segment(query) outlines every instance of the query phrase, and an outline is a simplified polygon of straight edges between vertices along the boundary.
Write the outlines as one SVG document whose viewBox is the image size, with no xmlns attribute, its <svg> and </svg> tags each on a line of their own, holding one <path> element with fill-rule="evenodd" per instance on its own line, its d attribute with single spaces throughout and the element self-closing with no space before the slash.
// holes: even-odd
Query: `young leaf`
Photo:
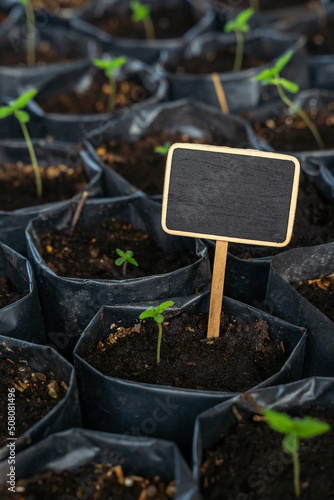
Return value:
<svg viewBox="0 0 334 500">
<path fill-rule="evenodd" d="M 330 429 L 330 425 L 315 418 L 309 417 L 305 417 L 302 419 L 296 419 L 294 422 L 295 432 L 297 436 L 301 439 L 311 438 L 320 435 L 329 431 Z"/>
<path fill-rule="evenodd" d="M 276 62 L 274 66 L 275 72 L 276 75 L 282 71 L 282 70 L 288 63 L 291 59 L 294 53 L 294 51 L 293 50 L 289 50 L 287 53 L 280 57 L 278 61 Z"/>
<path fill-rule="evenodd" d="M 158 323 L 163 323 L 164 321 L 164 316 L 161 314 L 157 314 L 155 317 L 155 321 Z"/>
<path fill-rule="evenodd" d="M 140 314 L 139 318 L 142 319 L 153 317 L 155 317 L 156 313 L 154 307 L 152 306 Z"/>
<path fill-rule="evenodd" d="M 266 408 L 263 412 L 264 416 L 266 417 L 266 421 L 269 426 L 274 430 L 281 433 L 285 434 L 289 434 L 294 431 L 293 421 L 291 417 L 287 414 L 282 412 L 277 412 L 273 410 Z"/>
<path fill-rule="evenodd" d="M 267 80 L 268 78 L 268 80 L 272 79 L 275 75 L 272 69 L 266 69 L 264 70 L 258 74 L 255 78 L 256 81 Z"/>
<path fill-rule="evenodd" d="M 132 20 L 135 22 L 139 22 L 144 20 L 149 16 L 151 11 L 151 7 L 147 4 L 143 4 L 139 1 L 132 1 L 131 3 L 130 1 L 130 6 L 133 12 L 132 16 Z"/>
<path fill-rule="evenodd" d="M 119 258 L 115 261 L 115 265 L 120 266 L 125 262 L 125 258 L 121 257 L 122 258 Z"/>
<path fill-rule="evenodd" d="M 4 107 L 0 107 L 0 119 L 4 118 L 13 114 L 13 109 L 11 107 L 7 106 L 2 106 Z"/>
<path fill-rule="evenodd" d="M 15 113 L 20 122 L 26 124 L 24 123 L 28 123 L 30 121 L 30 117 L 28 113 L 22 110 L 17 110 Z"/>
<path fill-rule="evenodd" d="M 172 301 L 167 301 L 157 306 L 156 310 L 158 314 L 159 314 L 165 311 L 165 309 L 166 309 L 174 304 L 174 302 Z"/>
<path fill-rule="evenodd" d="M 298 93 L 299 91 L 299 85 L 294 82 L 288 80 L 284 78 L 279 78 L 278 81 L 279 84 L 289 92 L 292 93 Z"/>
<path fill-rule="evenodd" d="M 29 101 L 35 97 L 37 93 L 37 89 L 30 89 L 24 93 L 19 96 L 15 101 L 10 101 L 10 105 L 14 107 L 14 109 L 21 109 L 25 107 L 29 102 Z"/>
<path fill-rule="evenodd" d="M 292 433 L 285 436 L 282 442 L 282 445 L 284 452 L 292 454 L 299 450 L 299 440 L 296 434 Z"/>
</svg>

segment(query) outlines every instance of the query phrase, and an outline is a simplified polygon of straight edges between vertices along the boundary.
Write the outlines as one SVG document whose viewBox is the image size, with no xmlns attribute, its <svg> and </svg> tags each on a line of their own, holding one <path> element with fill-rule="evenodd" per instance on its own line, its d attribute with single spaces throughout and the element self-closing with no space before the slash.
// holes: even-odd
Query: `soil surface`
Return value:
<svg viewBox="0 0 334 500">
<path fill-rule="evenodd" d="M 312 0 L 258 0 L 260 10 L 273 10 L 283 8 L 294 7 L 307 4 L 316 3 Z M 257 0 L 222 0 L 210 0 L 214 4 L 216 3 L 231 6 L 237 8 L 248 8 L 252 6 L 256 8 L 255 3 Z"/>
<path fill-rule="evenodd" d="M 287 115 L 287 110 L 284 110 L 282 114 L 275 115 L 264 123 L 253 123 L 253 127 L 256 133 L 268 142 L 274 150 L 281 152 L 294 152 L 318 150 L 320 149 L 313 135 L 303 119 L 298 116 L 293 117 Z M 332 148 L 334 140 L 334 102 L 327 105 L 327 108 L 320 108 L 312 107 L 310 111 L 305 111 L 317 129 L 325 145 L 325 149 Z"/>
<path fill-rule="evenodd" d="M 307 49 L 309 54 L 314 55 L 334 55 L 334 24 L 332 23 L 324 26 L 316 32 L 308 37 Z"/>
<path fill-rule="evenodd" d="M 223 314 L 221 320 L 220 337 L 216 339 L 206 339 L 208 316 L 203 314 L 191 315 L 184 313 L 179 317 L 169 320 L 166 312 L 163 327 L 160 362 L 157 366 L 157 350 L 158 328 L 153 319 L 140 323 L 131 328 L 114 328 L 108 339 L 94 347 L 85 358 L 87 362 L 106 375 L 128 380 L 183 388 L 222 391 L 244 391 L 260 383 L 279 371 L 287 359 L 283 343 L 270 340 L 270 329 L 267 321 L 259 320 L 249 324 L 242 325 Z"/>
<path fill-rule="evenodd" d="M 72 235 L 65 231 L 54 230 L 44 235 L 41 242 L 43 258 L 48 266 L 58 275 L 76 278 L 120 280 L 167 273 L 191 264 L 197 260 L 197 256 L 191 251 L 182 253 L 178 251 L 168 252 L 163 251 L 148 234 L 142 231 L 133 229 L 129 223 L 111 218 L 100 222 L 93 227 L 87 228 L 79 223 Z M 115 265 L 115 261 L 119 258 L 116 249 L 124 251 L 132 250 L 134 259 L 138 262 L 138 267 L 129 263 L 126 267 L 126 275 L 122 274 L 124 267 Z"/>
<path fill-rule="evenodd" d="M 179 38 L 194 25 L 199 21 L 195 18 L 191 9 L 188 5 L 177 5 L 172 8 L 160 8 L 158 11 L 152 10 L 150 15 L 152 20 L 156 39 L 164 39 Z M 87 21 L 114 37 L 134 39 L 145 39 L 146 36 L 143 22 L 134 23 L 131 19 L 132 12 L 130 9 L 126 16 L 117 16 L 117 12 L 113 12 L 109 11 L 105 12 L 102 17 L 97 18 Z"/>
<path fill-rule="evenodd" d="M 115 466 L 107 464 L 92 463 L 81 467 L 72 472 L 66 470 L 58 474 L 52 471 L 46 471 L 31 478 L 18 480 L 16 486 L 16 493 L 8 492 L 6 486 L 0 487 L 1 500 L 38 500 L 42 499 L 55 500 L 64 500 L 65 498 L 82 499 L 107 500 L 168 500 L 174 498 L 175 488 L 174 482 L 167 484 L 163 483 L 158 476 L 151 479 L 124 473 L 121 466 Z"/>
<path fill-rule="evenodd" d="M 165 69 L 170 72 L 181 74 L 185 73 L 190 74 L 210 74 L 216 72 L 221 73 L 233 70 L 235 59 L 236 47 L 232 47 L 228 50 L 221 50 L 214 52 L 207 52 L 195 58 L 187 59 L 180 59 L 176 65 L 168 62 L 165 66 Z M 241 70 L 257 67 L 265 64 L 270 61 L 269 59 L 265 60 L 258 58 L 253 55 L 244 53 Z"/>
<path fill-rule="evenodd" d="M 54 94 L 43 98 L 37 96 L 35 100 L 45 112 L 49 113 L 68 114 L 72 115 L 83 114 L 93 114 L 106 113 L 111 88 L 107 78 L 104 75 L 103 71 L 99 71 L 95 76 L 91 86 L 86 92 L 72 91 L 61 94 Z M 149 97 L 147 92 L 137 81 L 120 81 L 116 83 L 116 94 L 114 111 L 141 101 Z"/>
<path fill-rule="evenodd" d="M 0 399 L 2 403 L 0 407 L 0 447 L 6 443 L 8 436 L 8 410 L 7 405 L 9 389 L 15 387 L 15 432 L 14 437 L 19 437 L 39 421 L 55 407 L 63 398 L 67 391 L 67 387 L 64 381 L 53 380 L 50 376 L 34 372 L 24 361 L 16 363 L 4 357 L 0 357 Z"/>
<path fill-rule="evenodd" d="M 26 295 L 27 294 L 20 294 L 15 291 L 12 286 L 10 282 L 5 276 L 1 276 L 0 279 L 0 309 L 9 305 L 17 301 Z"/>
<path fill-rule="evenodd" d="M 134 142 L 129 143 L 121 141 L 111 140 L 95 149 L 100 158 L 107 166 L 112 168 L 134 186 L 140 189 L 149 195 L 161 194 L 163 190 L 166 160 L 166 156 L 155 152 L 154 149 L 167 143 L 173 144 L 178 142 L 183 143 L 208 144 L 212 144 L 224 146 L 233 146 L 229 141 L 223 141 L 218 144 L 212 137 L 208 136 L 201 138 L 191 138 L 185 134 L 179 133 L 172 134 L 166 131 L 144 137 Z"/>
<path fill-rule="evenodd" d="M 52 12 L 52 13 L 57 14 L 60 9 L 74 9 L 83 5 L 89 1 L 87 0 L 32 0 L 32 4 L 35 10 L 41 10 L 41 9 Z"/>
<path fill-rule="evenodd" d="M 75 48 L 72 44 L 73 52 L 70 54 L 63 55 L 52 48 L 49 41 L 45 40 L 38 45 L 36 53 L 36 65 L 39 66 L 67 61 L 73 61 L 83 56 Z M 0 52 L 0 66 L 16 66 L 27 67 L 27 62 L 26 49 L 22 47 L 22 41 L 16 41 L 15 44 L 6 46 L 5 49 Z M 20 50 L 16 50 L 19 43 Z"/>
<path fill-rule="evenodd" d="M 37 199 L 36 182 L 33 166 L 25 164 L 20 161 L 15 164 L 9 163 L 3 163 L 0 168 L 0 210 L 14 210 L 26 207 L 34 206 L 52 202 L 70 199 L 87 185 L 88 179 L 81 166 L 71 168 L 64 165 L 52 166 L 45 168 L 39 167 L 42 179 L 42 197 Z"/>
<path fill-rule="evenodd" d="M 303 180 L 300 184 L 295 221 L 292 239 L 288 246 L 281 248 L 244 245 L 239 245 L 230 243 L 228 249 L 233 255 L 242 258 L 255 258 L 269 256 L 288 250 L 292 248 L 313 246 L 328 243 L 334 241 L 334 205 L 331 205 L 324 200 L 311 182 Z"/>
<path fill-rule="evenodd" d="M 322 312 L 332 321 L 334 322 L 334 274 L 329 276 L 297 283 L 295 282 L 291 283 L 297 290 L 297 291 Z"/>
<path fill-rule="evenodd" d="M 293 484 L 293 468 L 291 455 L 285 454 L 282 449 L 282 443 L 283 435 L 274 431 L 263 421 L 251 421 L 247 419 L 232 427 L 220 440 L 216 447 L 205 452 L 202 468 L 201 485 L 202 496 L 206 500 L 236 499 L 261 500 L 296 500 Z M 301 465 L 301 500 L 334 500 L 334 478 L 333 474 L 334 452 L 334 421 L 333 414 L 320 407 L 315 407 L 298 414 L 297 417 L 312 416 L 331 424 L 331 431 L 314 438 L 301 441 L 299 453 Z"/>
</svg>

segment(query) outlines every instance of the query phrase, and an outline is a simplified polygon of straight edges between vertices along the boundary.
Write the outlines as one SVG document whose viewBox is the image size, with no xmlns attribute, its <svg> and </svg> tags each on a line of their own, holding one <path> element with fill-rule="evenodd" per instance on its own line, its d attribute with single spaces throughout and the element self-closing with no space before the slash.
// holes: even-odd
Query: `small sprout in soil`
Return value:
<svg viewBox="0 0 334 500">
<path fill-rule="evenodd" d="M 165 142 L 162 146 L 158 146 L 154 148 L 154 152 L 161 154 L 162 156 L 166 156 L 167 155 L 169 150 L 171 146 L 171 142 Z"/>
<path fill-rule="evenodd" d="M 308 127 L 317 142 L 319 149 L 324 149 L 325 147 L 324 143 L 316 127 L 312 122 L 304 111 L 297 105 L 293 103 L 285 93 L 284 89 L 293 94 L 297 94 L 299 91 L 299 87 L 296 83 L 281 77 L 279 74 L 288 63 L 294 54 L 294 50 L 290 50 L 279 59 L 273 67 L 264 70 L 255 77 L 255 81 L 260 81 L 263 86 L 272 85 L 276 86 L 280 97 L 282 100 L 288 107 L 292 116 L 299 115 Z"/>
<path fill-rule="evenodd" d="M 30 0 L 18 0 L 24 6 L 26 15 L 27 27 L 27 62 L 28 66 L 34 66 L 36 62 L 36 58 L 35 54 L 36 50 L 35 45 L 35 17 L 33 8 Z"/>
<path fill-rule="evenodd" d="M 246 33 L 250 31 L 250 27 L 248 21 L 252 16 L 255 12 L 253 8 L 248 8 L 237 15 L 234 21 L 227 22 L 224 28 L 224 32 L 227 33 L 234 31 L 236 35 L 237 43 L 236 53 L 233 71 L 240 71 L 242 66 L 244 47 L 244 37 L 243 33 Z"/>
<path fill-rule="evenodd" d="M 145 30 L 147 40 L 153 40 L 155 37 L 154 26 L 150 15 L 151 11 L 151 6 L 147 4 L 143 4 L 139 1 L 135 0 L 130 2 L 130 6 L 133 12 L 132 17 L 132 21 L 137 22 L 143 22 Z"/>
<path fill-rule="evenodd" d="M 112 59 L 110 58 L 106 60 L 104 59 L 94 59 L 94 65 L 99 68 L 105 70 L 105 74 L 109 81 L 110 88 L 110 92 L 106 110 L 107 113 L 111 113 L 114 109 L 115 105 L 116 91 L 116 86 L 115 71 L 126 63 L 127 59 L 124 56 Z"/>
<path fill-rule="evenodd" d="M 301 492 L 300 483 L 300 464 L 298 451 L 300 444 L 300 440 L 314 437 L 325 433 L 330 430 L 330 425 L 315 418 L 309 417 L 307 416 L 303 418 L 294 418 L 283 412 L 277 412 L 270 409 L 264 409 L 263 413 L 266 418 L 267 424 L 274 430 L 285 435 L 282 444 L 283 450 L 287 453 L 291 454 L 293 458 L 294 474 L 294 487 L 296 497 L 300 497 Z"/>
<path fill-rule="evenodd" d="M 159 331 L 157 351 L 157 365 L 160 361 L 160 355 L 162 335 L 162 324 L 164 321 L 164 316 L 161 314 L 169 307 L 175 304 L 173 301 L 166 301 L 155 308 L 152 306 L 139 315 L 140 319 L 150 318 L 154 319 L 158 325 Z"/>
<path fill-rule="evenodd" d="M 114 263 L 118 266 L 124 265 L 123 266 L 122 272 L 124 277 L 126 276 L 126 268 L 128 263 L 138 267 L 138 263 L 137 262 L 133 257 L 133 253 L 130 249 L 125 252 L 117 248 L 116 251 L 119 256 L 120 256 Z"/>
<path fill-rule="evenodd" d="M 25 139 L 26 141 L 30 157 L 34 170 L 36 181 L 37 190 L 37 194 L 38 198 L 42 198 L 42 184 L 41 177 L 35 153 L 28 130 L 26 126 L 30 119 L 29 114 L 25 111 L 23 109 L 37 93 L 37 89 L 31 89 L 20 96 L 15 100 L 9 102 L 9 105 L 0 107 L 0 119 L 4 118 L 13 114 L 19 122 Z"/>
</svg>

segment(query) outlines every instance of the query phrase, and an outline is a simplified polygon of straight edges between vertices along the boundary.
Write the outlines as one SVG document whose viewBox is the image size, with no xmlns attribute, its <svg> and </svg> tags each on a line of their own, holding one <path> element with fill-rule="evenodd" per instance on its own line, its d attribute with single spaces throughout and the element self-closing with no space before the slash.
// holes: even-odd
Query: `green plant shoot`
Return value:
<svg viewBox="0 0 334 500">
<path fill-rule="evenodd" d="M 266 418 L 266 423 L 274 430 L 285 435 L 282 444 L 283 450 L 287 453 L 291 454 L 293 458 L 294 476 L 294 487 L 296 497 L 300 497 L 301 492 L 300 483 L 300 464 L 298 451 L 300 444 L 300 440 L 314 437 L 330 431 L 330 425 L 317 419 L 307 416 L 303 418 L 294 418 L 285 413 L 276 411 L 269 409 L 264 409 L 263 413 Z"/>
<path fill-rule="evenodd" d="M 142 319 L 149 318 L 153 318 L 156 322 L 158 324 L 159 332 L 157 350 L 157 365 L 160 361 L 160 355 L 162 335 L 162 324 L 164 321 L 164 317 L 162 313 L 169 307 L 175 303 L 172 301 L 167 301 L 154 308 L 153 306 L 149 308 L 140 314 L 139 318 Z"/>
<path fill-rule="evenodd" d="M 139 1 L 135 0 L 130 2 L 130 6 L 133 12 L 131 17 L 133 22 L 143 22 L 147 41 L 148 40 L 153 40 L 155 37 L 154 26 L 150 15 L 151 11 L 151 7 L 147 4 L 143 4 Z"/>
<path fill-rule="evenodd" d="M 30 117 L 28 113 L 22 109 L 28 104 L 30 100 L 34 98 L 37 93 L 37 89 L 32 89 L 19 96 L 15 101 L 10 101 L 8 106 L 4 106 L 0 107 L 0 119 L 4 118 L 13 114 L 19 122 L 25 139 L 26 141 L 30 157 L 33 167 L 36 179 L 37 193 L 38 198 L 41 198 L 42 194 L 42 184 L 41 177 L 35 153 L 28 130 L 26 125 L 29 121 Z"/>
<path fill-rule="evenodd" d="M 94 59 L 94 65 L 99 68 L 104 70 L 105 74 L 109 81 L 110 88 L 110 92 L 106 110 L 107 113 L 111 113 L 114 109 L 115 105 L 116 91 L 116 86 L 115 71 L 126 63 L 127 59 L 123 56 L 117 58 L 105 60 L 106 59 Z"/>
<path fill-rule="evenodd" d="M 250 27 L 248 23 L 249 19 L 253 16 L 254 12 L 255 12 L 253 8 L 248 8 L 238 14 L 234 21 L 228 21 L 224 27 L 224 32 L 229 33 L 234 31 L 236 35 L 237 43 L 236 53 L 233 71 L 240 71 L 242 66 L 243 59 L 244 45 L 244 37 L 243 33 L 246 33 L 250 31 Z"/>
<path fill-rule="evenodd" d="M 35 42 L 35 17 L 33 8 L 30 0 L 19 0 L 22 5 L 24 6 L 26 15 L 27 25 L 27 62 L 28 66 L 34 66 L 36 62 L 36 58 L 35 51 L 36 53 Z"/>
<path fill-rule="evenodd" d="M 124 277 L 126 276 L 126 272 L 127 264 L 129 263 L 133 265 L 138 267 L 138 263 L 137 262 L 133 257 L 133 253 L 130 249 L 125 252 L 117 248 L 116 251 L 119 256 L 119 258 L 114 263 L 118 266 L 124 265 L 123 266 L 122 272 Z"/>
<path fill-rule="evenodd" d="M 154 152 L 161 154 L 162 156 L 166 156 L 167 155 L 169 150 L 171 146 L 171 142 L 165 142 L 162 146 L 158 146 L 154 148 Z"/>
<path fill-rule="evenodd" d="M 290 50 L 279 59 L 273 67 L 264 70 L 255 77 L 255 81 L 260 81 L 263 86 L 272 85 L 276 86 L 280 97 L 288 107 L 292 116 L 299 115 L 306 124 L 317 142 L 319 149 L 324 149 L 325 147 L 324 143 L 316 127 L 302 109 L 291 101 L 284 91 L 285 90 L 293 94 L 297 94 L 299 91 L 299 86 L 294 82 L 281 77 L 280 73 L 290 60 L 292 58 L 294 51 Z"/>
</svg>

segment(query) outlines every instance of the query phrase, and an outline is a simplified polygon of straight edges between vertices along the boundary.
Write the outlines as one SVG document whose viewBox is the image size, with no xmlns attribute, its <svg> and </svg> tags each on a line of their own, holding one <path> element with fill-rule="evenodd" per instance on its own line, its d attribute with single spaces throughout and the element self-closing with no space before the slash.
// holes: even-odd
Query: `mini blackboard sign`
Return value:
<svg viewBox="0 0 334 500">
<path fill-rule="evenodd" d="M 171 146 L 167 157 L 162 212 L 162 226 L 165 232 L 172 234 L 212 239 L 217 241 L 212 285 L 209 321 L 210 336 L 218 336 L 221 305 L 228 242 L 281 247 L 287 245 L 291 239 L 297 200 L 300 169 L 299 161 L 292 156 L 261 151 L 202 145 L 177 143 Z M 215 316 L 215 328 L 210 327 L 210 319 Z"/>
</svg>

